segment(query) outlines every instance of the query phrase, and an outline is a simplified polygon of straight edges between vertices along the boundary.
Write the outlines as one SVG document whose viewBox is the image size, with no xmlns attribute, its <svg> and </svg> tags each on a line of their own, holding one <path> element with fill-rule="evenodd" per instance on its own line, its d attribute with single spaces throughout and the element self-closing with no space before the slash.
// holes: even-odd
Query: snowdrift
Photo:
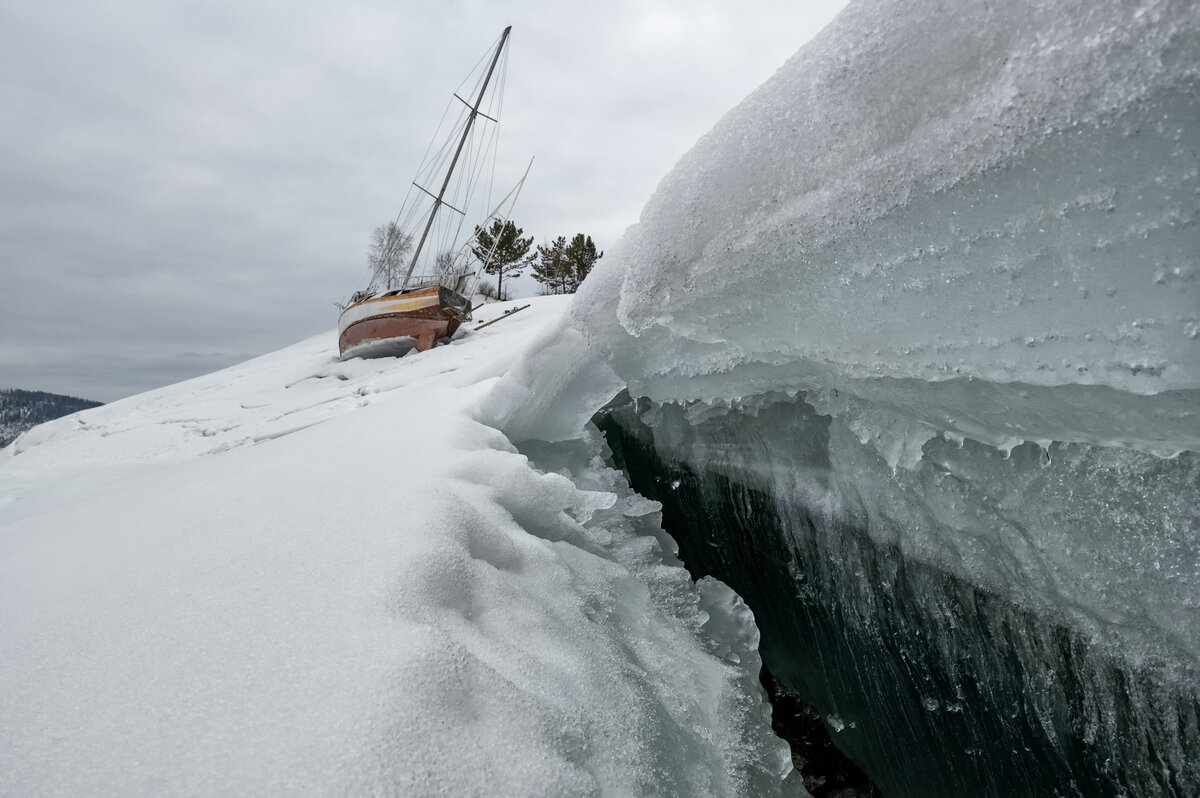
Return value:
<svg viewBox="0 0 1200 798">
<path fill-rule="evenodd" d="M 718 581 L 694 585 L 659 530 L 656 505 L 633 494 L 614 472 L 583 459 L 569 476 L 538 470 L 499 433 L 472 418 L 491 387 L 531 336 L 562 313 L 562 299 L 545 297 L 517 316 L 448 345 L 400 359 L 338 361 L 332 332 L 220 372 L 62 419 L 29 431 L 0 455 L 0 789 L 4 795 L 318 794 L 491 795 L 779 794 L 790 767 L 785 744 L 772 736 L 757 673 L 757 632 L 743 604 Z"/>
</svg>

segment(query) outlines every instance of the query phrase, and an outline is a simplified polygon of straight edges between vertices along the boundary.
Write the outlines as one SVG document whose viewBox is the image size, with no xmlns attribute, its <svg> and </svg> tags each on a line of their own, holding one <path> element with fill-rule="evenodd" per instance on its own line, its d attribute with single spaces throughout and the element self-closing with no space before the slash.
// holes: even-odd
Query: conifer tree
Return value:
<svg viewBox="0 0 1200 798">
<path fill-rule="evenodd" d="M 471 247 L 473 255 L 482 262 L 486 273 L 497 275 L 497 296 L 504 298 L 502 284 L 505 276 L 514 277 L 519 276 L 524 268 L 532 263 L 533 257 L 526 257 L 533 242 L 533 236 L 522 237 L 523 229 L 519 228 L 511 221 L 495 220 L 487 230 L 476 225 L 474 242 Z"/>
<path fill-rule="evenodd" d="M 566 257 L 570 264 L 569 283 L 569 291 L 573 293 L 591 271 L 597 261 L 603 257 L 603 251 L 599 252 L 590 236 L 586 236 L 582 233 L 578 233 L 572 239 L 565 251 Z"/>
<path fill-rule="evenodd" d="M 571 265 L 567 258 L 566 253 L 567 244 L 565 236 L 559 236 L 550 244 L 538 245 L 537 250 L 537 258 L 532 267 L 533 271 L 532 276 L 542 284 L 542 294 L 562 294 L 567 293 L 567 276 L 571 269 Z"/>
</svg>

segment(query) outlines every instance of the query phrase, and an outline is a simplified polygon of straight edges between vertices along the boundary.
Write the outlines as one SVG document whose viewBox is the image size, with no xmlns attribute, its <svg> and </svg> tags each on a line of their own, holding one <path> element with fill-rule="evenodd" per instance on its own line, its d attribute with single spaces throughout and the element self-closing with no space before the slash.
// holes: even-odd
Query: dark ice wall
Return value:
<svg viewBox="0 0 1200 798">
<path fill-rule="evenodd" d="M 831 421 L 799 398 L 781 400 L 753 411 L 690 416 L 686 407 L 619 400 L 596 417 L 615 458 L 638 492 L 663 503 L 664 528 L 679 542 L 681 557 L 695 577 L 711 574 L 731 585 L 753 609 L 762 634 L 761 653 L 780 690 L 811 705 L 823 720 L 835 744 L 861 766 L 886 796 L 1200 796 L 1200 693 L 1192 670 L 1143 657 L 1137 664 L 1102 650 L 1056 618 L 1024 609 L 996 591 L 988 591 L 942 570 L 907 559 L 895 545 L 879 545 L 868 532 L 874 510 L 851 476 L 834 472 L 828 456 Z M 1012 456 L 1038 457 L 1037 448 L 1029 445 Z"/>
</svg>

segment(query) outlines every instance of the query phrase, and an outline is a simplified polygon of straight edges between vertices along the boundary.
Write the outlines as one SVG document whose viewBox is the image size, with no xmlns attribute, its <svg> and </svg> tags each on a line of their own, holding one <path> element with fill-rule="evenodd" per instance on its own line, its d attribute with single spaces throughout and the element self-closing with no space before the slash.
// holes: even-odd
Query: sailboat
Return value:
<svg viewBox="0 0 1200 798">
<path fill-rule="evenodd" d="M 398 356 L 411 350 L 428 351 L 438 340 L 452 336 L 471 316 L 469 291 L 475 280 L 475 270 L 467 266 L 472 258 L 471 242 L 455 249 L 474 189 L 487 168 L 487 136 L 477 136 L 484 122 L 494 129 L 499 117 L 499 95 L 494 78 L 512 27 L 504 28 L 485 71 L 477 69 L 472 72 L 481 76 L 477 92 L 472 90 L 465 99 L 456 91 L 452 102 L 462 110 L 440 149 L 431 148 L 409 192 L 410 199 L 393 227 L 397 234 L 389 244 L 407 248 L 416 240 L 404 277 L 393 287 L 390 276 L 386 284 L 355 292 L 342 309 L 337 326 L 340 358 Z M 480 222 L 483 227 L 498 215 L 500 206 Z M 422 185 L 440 176 L 440 190 L 432 192 L 437 183 Z M 520 185 L 501 202 L 514 201 Z M 444 177 L 433 170 L 445 165 Z M 441 249 L 433 242 L 441 236 Z"/>
</svg>

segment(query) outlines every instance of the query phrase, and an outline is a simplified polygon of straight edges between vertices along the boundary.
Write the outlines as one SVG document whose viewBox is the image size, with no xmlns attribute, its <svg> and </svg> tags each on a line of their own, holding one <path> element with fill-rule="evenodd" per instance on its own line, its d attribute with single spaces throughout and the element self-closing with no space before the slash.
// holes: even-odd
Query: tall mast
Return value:
<svg viewBox="0 0 1200 798">
<path fill-rule="evenodd" d="M 418 259 L 444 197 L 454 169 L 467 140 L 484 97 L 485 93 L 506 41 L 511 30 L 511 26 L 507 26 L 503 32 L 475 103 L 470 112 L 464 130 L 440 191 L 435 200 L 426 225 L 417 246 L 401 287 L 406 286 L 414 270 Z"/>
</svg>

